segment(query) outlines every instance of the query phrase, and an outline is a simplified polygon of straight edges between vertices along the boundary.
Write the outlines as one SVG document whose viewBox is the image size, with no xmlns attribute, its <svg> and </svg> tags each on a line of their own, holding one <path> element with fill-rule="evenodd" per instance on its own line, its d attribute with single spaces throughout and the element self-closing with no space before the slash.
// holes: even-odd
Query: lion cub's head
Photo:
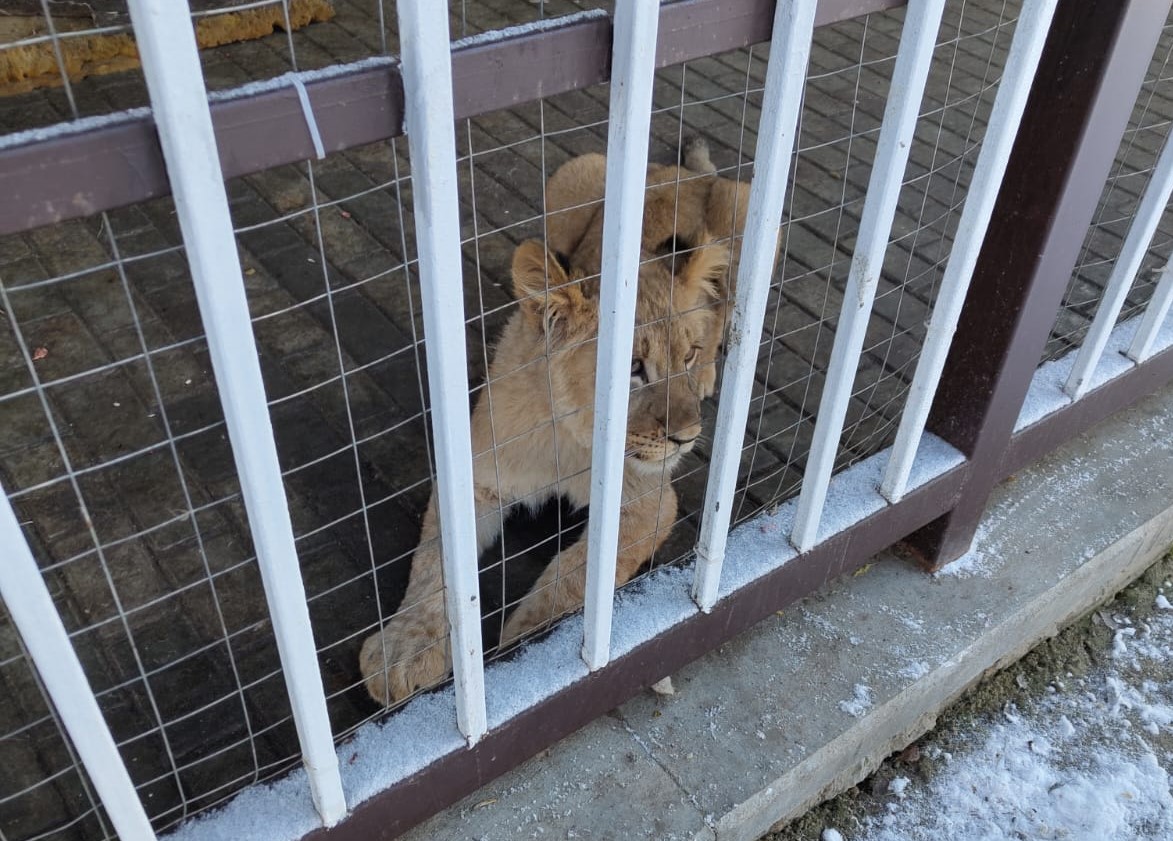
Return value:
<svg viewBox="0 0 1173 841">
<path fill-rule="evenodd" d="M 707 244 L 686 253 L 646 259 L 640 266 L 626 439 L 628 464 L 641 472 L 656 473 L 673 468 L 682 456 L 692 449 L 701 432 L 700 401 L 703 393 L 697 378 L 697 366 L 716 317 L 711 306 L 718 293 L 716 283 L 726 270 L 726 249 Z M 525 326 L 534 341 L 545 345 L 556 420 L 583 448 L 591 445 L 599 311 L 599 280 L 596 267 L 577 265 L 575 259 L 552 254 L 541 242 L 530 240 L 517 247 L 512 268 L 514 291 L 521 305 Z"/>
</svg>

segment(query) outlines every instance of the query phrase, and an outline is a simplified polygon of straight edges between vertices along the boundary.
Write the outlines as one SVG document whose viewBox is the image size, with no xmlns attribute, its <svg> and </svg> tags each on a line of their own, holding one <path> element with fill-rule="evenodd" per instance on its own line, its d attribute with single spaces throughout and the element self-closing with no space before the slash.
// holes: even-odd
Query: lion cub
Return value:
<svg viewBox="0 0 1173 841">
<path fill-rule="evenodd" d="M 561 166 L 547 184 L 547 246 L 531 239 L 516 247 L 511 274 L 519 307 L 505 327 L 489 367 L 487 388 L 480 394 L 471 418 L 478 551 L 483 551 L 498 537 L 506 510 L 520 504 L 534 507 L 561 495 L 577 508 L 589 503 L 605 157 L 589 153 Z M 649 166 L 631 373 L 616 585 L 627 582 L 665 540 L 676 519 L 677 498 L 670 482 L 671 472 L 701 435 L 700 401 L 713 391 L 733 254 L 733 235 L 743 231 L 749 187 L 717 176 L 702 142 L 686 149 L 685 166 Z M 446 678 L 451 666 L 435 491 L 426 510 L 404 600 L 390 623 L 364 641 L 359 665 L 372 698 L 387 705 Z M 503 646 L 584 602 L 586 533 L 554 558 L 505 622 L 500 641 Z"/>
</svg>

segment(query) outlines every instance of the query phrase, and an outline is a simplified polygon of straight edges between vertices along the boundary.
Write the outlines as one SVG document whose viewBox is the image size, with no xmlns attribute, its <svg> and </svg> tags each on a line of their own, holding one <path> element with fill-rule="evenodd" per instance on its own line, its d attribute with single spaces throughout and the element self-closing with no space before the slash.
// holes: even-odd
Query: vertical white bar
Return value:
<svg viewBox="0 0 1173 841">
<path fill-rule="evenodd" d="M 618 0 L 615 9 L 605 193 L 603 246 L 591 478 L 590 514 L 588 524 L 583 658 L 592 671 L 609 662 L 620 507 L 622 498 L 624 457 L 641 237 L 659 12 L 659 3 L 648 0 Z"/>
<path fill-rule="evenodd" d="M 1078 352 L 1071 372 L 1063 389 L 1075 400 L 1079 400 L 1089 390 L 1094 372 L 1102 356 L 1110 335 L 1173 191 L 1173 143 L 1166 142 L 1155 168 L 1152 179 L 1146 188 L 1112 271 L 1092 324 Z"/>
<path fill-rule="evenodd" d="M 1173 303 L 1173 266 L 1168 264 L 1161 269 L 1161 275 L 1157 287 L 1148 303 L 1143 317 L 1127 353 L 1130 358 L 1139 363 L 1145 361 L 1151 355 L 1156 338 L 1161 329 Z"/>
<path fill-rule="evenodd" d="M 767 300 L 776 257 L 779 230 L 810 53 L 816 0 L 780 0 L 776 7 L 757 146 L 733 310 L 731 317 L 711 463 L 697 548 L 697 569 L 692 596 L 703 611 L 709 611 L 716 602 L 760 341 Z"/>
<path fill-rule="evenodd" d="M 791 541 L 800 552 L 810 549 L 815 543 L 837 451 L 888 242 L 944 6 L 944 0 L 911 0 L 908 7 L 859 230 L 818 413 L 815 431 L 799 497 Z"/>
<path fill-rule="evenodd" d="M 448 21 L 445 10 L 423 0 L 401 0 L 397 3 L 406 104 L 406 125 L 412 169 L 414 212 L 433 432 L 436 452 L 436 480 L 447 609 L 450 623 L 458 725 L 471 746 L 487 731 L 482 648 L 466 352 L 454 120 Z"/>
<path fill-rule="evenodd" d="M 345 815 L 346 809 L 309 616 L 248 307 L 188 4 L 181 0 L 130 0 L 130 11 L 204 327 L 238 473 L 314 803 L 326 826 L 334 824 Z"/>
<path fill-rule="evenodd" d="M 1020 15 L 958 227 L 949 262 L 946 268 L 906 405 L 881 485 L 881 493 L 893 503 L 902 498 L 906 490 L 912 466 L 998 193 L 1054 11 L 1057 0 L 1026 0 Z"/>
<path fill-rule="evenodd" d="M 28 545 L 4 490 L 0 486 L 0 547 L 4 547 L 4 562 L 0 564 L 0 594 L 31 656 L 38 673 L 91 779 L 119 837 L 126 839 L 156 839 L 150 823 Z"/>
</svg>

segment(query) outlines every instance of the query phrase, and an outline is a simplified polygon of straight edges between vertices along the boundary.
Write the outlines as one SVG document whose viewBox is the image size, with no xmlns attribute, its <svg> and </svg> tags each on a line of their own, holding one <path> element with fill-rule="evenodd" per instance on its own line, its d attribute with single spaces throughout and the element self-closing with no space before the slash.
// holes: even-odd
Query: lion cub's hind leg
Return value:
<svg viewBox="0 0 1173 841">
<path fill-rule="evenodd" d="M 588 228 L 594 223 L 601 210 L 605 184 L 606 158 L 603 154 L 589 153 L 574 158 L 559 167 L 550 178 L 546 187 L 546 246 L 554 252 L 569 256 L 576 251 Z"/>
<path fill-rule="evenodd" d="M 586 581 L 587 536 L 585 531 L 577 541 L 555 557 L 506 621 L 502 631 L 501 644 L 503 648 L 555 618 L 578 609 L 583 605 Z M 621 513 L 615 583 L 616 587 L 628 582 L 669 536 L 677 514 L 677 496 L 669 482 L 669 476 L 664 476 L 663 484 L 655 483 L 653 488 L 638 498 L 624 504 Z"/>
</svg>

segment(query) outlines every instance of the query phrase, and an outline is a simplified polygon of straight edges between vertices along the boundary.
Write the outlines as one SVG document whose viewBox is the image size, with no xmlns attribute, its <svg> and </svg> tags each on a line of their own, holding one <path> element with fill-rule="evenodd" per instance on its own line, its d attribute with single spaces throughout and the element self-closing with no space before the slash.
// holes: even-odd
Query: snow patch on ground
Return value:
<svg viewBox="0 0 1173 841">
<path fill-rule="evenodd" d="M 1173 658 L 1173 614 L 1162 612 L 1130 629 L 1134 634 L 1117 634 L 1109 667 L 1087 676 L 1083 692 L 1049 694 L 1029 709 L 1006 708 L 1002 719 L 976 729 L 968 752 L 943 755 L 946 764 L 927 785 L 892 784 L 889 789 L 896 797 L 886 814 L 867 819 L 851 841 L 922 841 L 946 839 L 977 841 L 1014 838 L 1074 841 L 1142 841 L 1173 837 L 1173 796 L 1170 791 L 1168 743 L 1173 731 L 1173 681 L 1152 679 L 1151 674 Z M 932 756 L 937 749 L 930 744 L 924 749 Z"/>
<path fill-rule="evenodd" d="M 856 718 L 860 717 L 871 708 L 874 702 L 874 694 L 871 688 L 863 684 L 855 684 L 852 698 L 840 701 L 837 706 L 844 712 Z"/>
<path fill-rule="evenodd" d="M 927 662 L 921 661 L 915 661 L 902 668 L 898 673 L 899 676 L 907 680 L 912 681 L 918 680 L 928 674 L 931 668 Z"/>
</svg>

